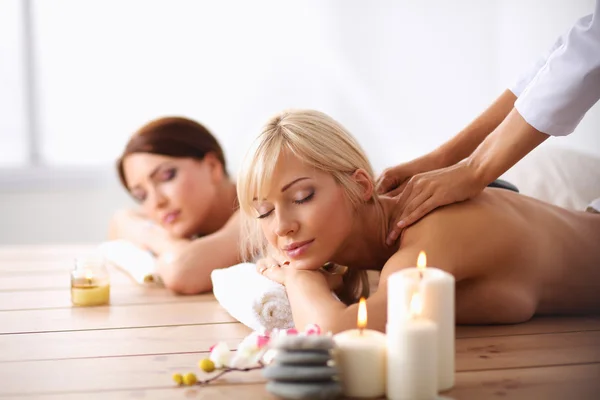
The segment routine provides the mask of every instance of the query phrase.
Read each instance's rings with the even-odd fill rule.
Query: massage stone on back
[[[270,393],[284,399],[334,399],[340,396],[342,391],[341,385],[338,379],[338,369],[333,364],[332,357],[330,352],[334,347],[333,339],[329,336],[323,335],[292,335],[282,336],[274,339],[270,346],[277,351],[272,363],[263,370],[264,377],[269,380],[266,387]]]

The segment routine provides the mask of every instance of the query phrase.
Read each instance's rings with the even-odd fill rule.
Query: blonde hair
[[[344,188],[350,202],[355,209],[365,202],[362,197],[362,189],[352,177],[356,169],[363,169],[368,175],[370,179],[374,180],[373,170],[363,150],[349,132],[339,123],[324,113],[312,110],[286,110],[276,115],[269,120],[245,156],[237,181],[237,192],[242,214],[242,253],[248,259],[266,256],[269,245],[260,228],[256,210],[252,206],[254,199],[265,195],[271,183],[270,181],[280,155],[287,150],[313,168],[331,174],[337,183]],[[344,286],[342,295],[348,303],[357,301],[361,295],[367,296],[369,287],[366,272],[349,269],[344,276]],[[375,195],[372,201],[379,202]]]

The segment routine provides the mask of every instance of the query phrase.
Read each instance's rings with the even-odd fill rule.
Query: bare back
[[[600,310],[600,215],[566,210],[507,190],[487,188],[480,196],[468,201],[440,208],[403,232],[399,250],[386,265],[386,276],[394,270],[405,267],[393,260],[416,259],[417,252],[424,249],[429,255],[429,264],[446,270],[454,274],[457,280],[457,318],[466,322],[493,322],[494,317],[484,313],[511,313],[505,310],[512,305],[520,309],[511,319],[524,320],[534,314],[586,313]]]

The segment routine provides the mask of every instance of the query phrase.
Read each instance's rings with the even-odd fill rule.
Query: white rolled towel
[[[141,249],[131,242],[124,240],[115,240],[101,243],[98,247],[97,251],[111,263],[125,272],[135,281],[140,284],[160,284],[161,282],[159,275],[155,273],[156,265],[156,259],[151,252]]]
[[[230,315],[245,325],[256,331],[277,329],[285,329],[294,327],[293,319],[290,305],[284,286],[270,280],[257,272],[255,264],[249,263],[242,263],[231,267],[212,271],[211,276],[215,298]]]

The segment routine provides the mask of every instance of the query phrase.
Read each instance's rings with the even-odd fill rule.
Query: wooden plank
[[[463,338],[499,336],[525,335],[556,332],[572,332],[600,330],[600,316],[590,316],[588,317],[562,317],[550,318],[546,317],[536,318],[526,323],[515,325],[485,326],[456,326],[456,338]],[[71,308],[70,291],[61,289],[44,291],[34,290],[30,291],[0,292],[0,311],[15,310],[25,310],[63,308]],[[116,286],[111,292],[111,305],[118,306],[140,304],[150,304],[192,302],[200,301],[198,295],[192,296],[177,295],[165,289],[138,285],[125,288]],[[208,294],[199,296],[208,296]]]
[[[5,335],[0,335],[0,346],[5,349],[0,355],[0,361],[31,360],[152,354],[193,351],[207,351],[209,347],[222,338],[241,339],[250,332],[250,328],[245,328],[240,324],[218,324],[212,325],[126,329],[57,332]],[[600,362],[600,331],[480,338],[458,339],[456,343],[456,367],[458,371],[493,369]],[[195,341],[199,338],[206,338],[205,347],[199,347]],[[170,342],[171,336],[176,343]]]
[[[596,362],[600,362],[600,331],[510,336],[460,339],[456,340],[456,370],[461,371],[468,371],[507,368],[519,368],[540,366],[576,364]]]
[[[76,307],[64,309],[9,311],[0,311],[0,334],[4,334],[101,329],[142,327],[184,325],[233,322],[237,322],[215,301],[200,301],[192,303],[157,304],[123,306],[117,307],[106,306],[94,307]],[[202,296],[212,297],[211,293]]]
[[[523,335],[560,332],[571,332],[600,330],[600,314],[594,316],[550,317],[536,317],[529,321],[524,323],[512,325],[474,326],[456,326],[456,338],[482,337],[497,336]]]
[[[207,352],[206,353],[182,354],[77,359],[0,363],[0,396],[5,396],[23,394],[36,394],[52,392],[59,392],[117,390],[129,390],[142,389],[150,387],[159,388],[172,388],[176,390],[172,381],[172,374],[178,372],[182,373],[193,372],[203,379],[207,377],[198,368],[197,364],[199,360],[207,356]],[[258,370],[248,372],[234,372],[227,375],[220,380],[220,384],[256,383],[265,381]],[[22,379],[26,377],[35,377],[35,384],[29,379]]]
[[[150,389],[113,390],[91,392],[85,391],[73,393],[49,394],[39,394],[33,397],[28,395],[26,399],[55,400],[79,400],[83,399],[90,400],[123,400],[130,399],[167,400],[190,399],[219,400],[277,400],[278,398],[269,394],[266,390],[264,381],[246,384],[224,384],[214,383],[205,386],[160,388]]]
[[[0,275],[0,291],[22,291],[33,290],[64,289],[70,289],[70,276],[69,271],[45,271],[40,273],[16,274],[6,274]],[[133,279],[129,278],[126,274],[115,267],[109,266],[108,269],[110,277],[111,286],[133,286],[138,284]]]
[[[21,291],[10,292],[8,291],[0,292],[0,311],[19,310],[51,309],[56,308],[72,308],[70,290],[60,289],[56,290],[43,290]],[[125,288],[121,287],[112,287],[110,301],[111,306],[118,306],[140,304],[186,303],[201,301],[208,301],[206,297],[202,297],[198,295],[178,295],[166,289],[149,286],[136,285]]]
[[[58,259],[72,259],[77,256],[91,253],[96,249],[98,244],[50,244],[48,245],[2,245],[0,248],[0,264],[6,261],[20,260],[18,261]]]
[[[40,260],[32,261],[17,260],[7,261],[0,261],[0,277],[7,275],[23,275],[37,273],[60,272],[68,272],[73,269],[74,263],[72,259],[67,260],[46,260],[38,261]]]
[[[148,328],[59,332],[9,335],[0,335],[0,362],[78,358],[127,356],[149,354],[156,355],[161,354],[209,351],[210,347],[219,341],[225,341],[231,349],[235,349],[242,339],[251,333],[251,329],[239,323],[225,323],[222,324]]]
[[[534,368],[527,368],[457,373],[455,389],[442,394],[444,399],[495,399],[530,400],[534,399],[555,400],[573,399],[580,400],[597,400],[600,392],[600,364],[591,364]]]
[[[502,398],[516,400],[529,400],[533,399],[556,400],[572,399],[581,400],[597,400],[600,389],[600,364],[563,366],[502,371],[488,371],[457,373],[455,388],[440,395],[439,400],[497,399]],[[97,392],[85,392],[41,395],[37,397],[41,400],[79,400],[83,394],[87,400],[116,399],[137,399],[141,398],[156,400],[185,399],[209,399],[214,400],[245,399],[251,400],[272,399],[266,391],[263,382],[240,384],[223,384],[216,382],[206,386],[189,388],[181,387],[120,390]]]
[[[128,357],[101,358],[5,363],[0,364],[0,396],[56,394],[64,397],[67,393],[91,395],[95,391],[97,396],[110,394],[111,398],[127,398],[144,394],[144,398],[161,398],[185,395],[207,398],[211,388],[231,398],[251,398],[250,393],[264,396],[263,379],[259,371],[231,373],[209,385],[193,390],[175,387],[171,380],[172,373],[194,371],[203,379],[207,376],[197,370],[197,362],[207,353]],[[477,372],[457,372],[455,388],[444,394],[444,398],[463,399],[509,398],[524,399],[540,398],[547,399],[596,399],[600,386],[600,363],[562,366],[477,371]],[[246,392],[248,384],[258,384],[259,388]]]

